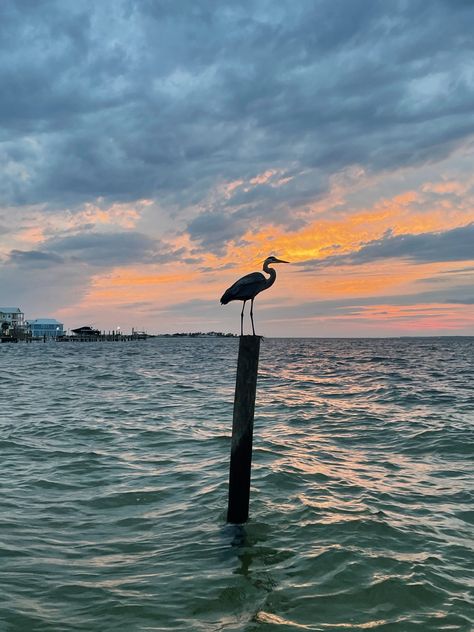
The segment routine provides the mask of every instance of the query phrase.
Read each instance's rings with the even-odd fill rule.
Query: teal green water
[[[259,632],[378,630],[383,631],[471,631],[474,626],[473,482],[474,372],[474,338],[378,340],[263,340],[256,407],[250,521],[244,526],[226,525],[227,484],[237,339],[162,339],[126,343],[0,345],[0,632],[244,631]]]

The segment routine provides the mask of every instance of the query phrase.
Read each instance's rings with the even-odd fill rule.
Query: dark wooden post
[[[240,336],[234,405],[229,480],[229,490],[227,519],[229,523],[240,524],[248,520],[249,505],[254,414],[260,343],[261,336]]]

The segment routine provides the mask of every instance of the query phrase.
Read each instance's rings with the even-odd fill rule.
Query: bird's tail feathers
[[[227,304],[232,300],[232,296],[228,289],[222,296],[220,300],[220,302],[222,305],[226,305]]]

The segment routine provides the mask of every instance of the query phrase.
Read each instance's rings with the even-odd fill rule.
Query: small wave
[[[2,505],[0,524],[3,587],[0,617],[6,630],[162,630],[208,632],[220,631],[377,629],[404,632],[408,630],[469,630],[472,624],[470,544],[472,540],[472,494],[469,487],[472,465],[472,342],[433,340],[266,340],[263,346],[255,412],[250,521],[238,527],[225,525],[235,364],[229,361],[229,349],[237,354],[235,341],[153,339],[133,350],[128,345],[24,345],[0,354],[9,394],[2,403],[0,426]]]

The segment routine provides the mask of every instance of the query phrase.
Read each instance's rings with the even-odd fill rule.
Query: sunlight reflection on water
[[[2,488],[0,526],[3,584],[0,618],[7,632],[40,631],[184,630],[261,632],[268,630],[471,630],[472,626],[472,461],[474,339],[415,340],[263,340],[256,410],[250,523],[244,526],[225,525],[229,448],[237,341],[230,339],[158,339],[124,345],[5,345],[1,348],[0,477]]]

